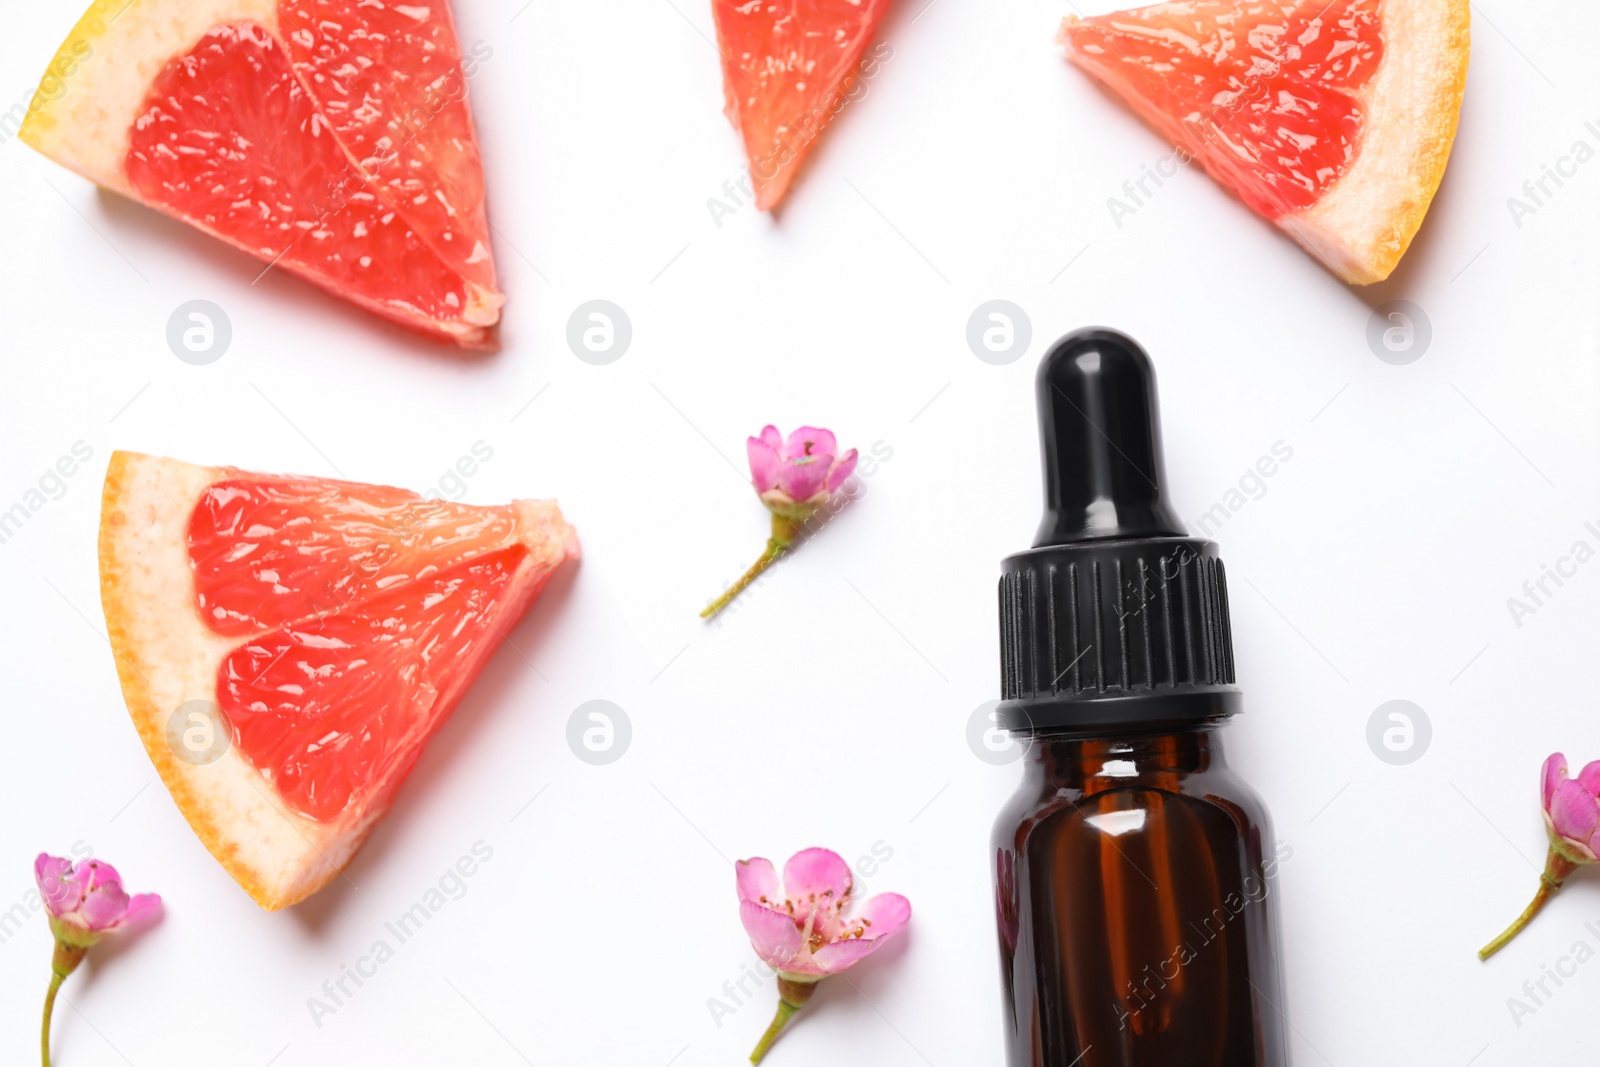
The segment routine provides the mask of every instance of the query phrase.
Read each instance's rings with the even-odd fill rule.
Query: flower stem
[[[1540,877],[1540,886],[1533,899],[1527,907],[1508,928],[1478,952],[1480,960],[1486,960],[1502,948],[1526,927],[1533,917],[1541,911],[1577,865],[1562,855],[1552,847],[1548,853],[1546,868]]]
[[[769,539],[767,546],[760,558],[734,583],[720,596],[712,602],[700,613],[700,617],[708,619],[722,610],[782,555],[784,549],[774,541]]]
[[[700,618],[709,619],[725,608],[768,568],[784,554],[793,542],[796,531],[795,524],[791,521],[775,514],[772,518],[772,534],[761,557],[732,585],[700,613]]]
[[[53,1008],[57,993],[65,978],[63,974],[53,972],[46,996],[44,1005],[41,1040],[42,1061],[43,1067],[51,1067],[49,1047]]]
[[[780,997],[777,1010],[773,1020],[750,1055],[750,1064],[759,1064],[771,1048],[784,1028],[809,1000],[815,989],[816,982],[798,982],[779,976],[778,983]]]
[[[750,1064],[759,1064],[773,1045],[782,1030],[793,1016],[800,1010],[799,1006],[780,999],[774,1019],[750,1055]]]
[[[58,937],[56,941],[52,961],[52,975],[44,1005],[41,1037],[42,1067],[50,1067],[49,1043],[54,1003],[60,986],[82,961],[88,950],[88,945],[70,944]]]

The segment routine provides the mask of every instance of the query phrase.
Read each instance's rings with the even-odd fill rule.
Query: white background
[[[1055,52],[1056,3],[903,2],[882,29],[894,56],[828,133],[778,222],[744,209],[715,226],[705,202],[741,171],[704,0],[639,0],[601,5],[462,1],[460,35],[494,49],[473,84],[507,304],[503,353],[472,363],[353,310],[245,256],[88,185],[9,138],[0,147],[5,353],[0,508],[10,507],[79,439],[95,458],[0,551],[0,640],[9,733],[0,749],[0,910],[25,899],[34,853],[84,843],[169,904],[162,924],[95,953],[66,986],[56,1022],[57,1065],[702,1064],[741,1063],[774,1006],[769,987],[718,1026],[707,1005],[754,960],[738,921],[730,859],[827,845],[853,861],[879,843],[894,854],[867,883],[907,894],[916,913],[905,941],[824,987],[769,1064],[999,1065],[1000,999],[987,858],[988,827],[1020,772],[979,761],[965,740],[969,715],[997,691],[994,585],[1001,556],[1028,545],[1039,513],[1031,373],[1049,340],[1084,323],[1118,325],[1146,344],[1159,370],[1172,494],[1193,522],[1280,440],[1294,455],[1221,529],[1247,713],[1227,731],[1232,762],[1261,790],[1292,853],[1280,895],[1296,1063],[1513,1066],[1593,1053],[1600,963],[1587,963],[1518,1027],[1506,1001],[1581,941],[1600,949],[1600,879],[1579,875],[1521,939],[1486,966],[1473,953],[1525,905],[1543,857],[1536,772],[1548,751],[1600,757],[1594,693],[1600,561],[1588,564],[1518,628],[1505,602],[1599,521],[1600,162],[1592,162],[1519,228],[1505,202],[1581,139],[1600,148],[1592,50],[1600,15],[1554,0],[1475,4],[1471,79],[1450,170],[1419,238],[1392,282],[1350,289],[1197,173],[1182,173],[1118,229],[1105,202],[1167,148]],[[466,499],[556,496],[583,536],[584,563],[554,581],[512,640],[491,663],[344,880],[286,914],[260,912],[195,841],[147,761],[124,712],[98,606],[95,542],[103,466],[114,448],[429,489],[478,440],[494,448]],[[695,612],[761,550],[767,518],[743,478],[743,440],[766,422],[833,426],[846,444],[893,448],[861,499],[714,629]],[[315,1027],[307,1003],[480,839],[494,857],[344,1008]],[[51,944],[41,916],[0,945],[0,1061],[31,1062]],[[77,13],[55,3],[10,5],[0,108],[22,100]],[[164,341],[172,309],[197,297],[223,306],[235,331],[227,356],[206,368],[180,363]],[[635,339],[620,362],[591,367],[565,347],[566,318],[593,297],[625,307]],[[980,363],[963,336],[972,309],[1000,297],[1028,311],[1033,346],[1009,367]],[[627,709],[633,745],[609,767],[580,763],[564,739],[573,708],[601,697]],[[1369,716],[1391,698],[1417,702],[1433,724],[1430,749],[1407,767],[1380,762],[1365,741]],[[1417,363],[1382,363],[1365,342],[1371,308],[1399,298],[1425,309],[1433,341]]]

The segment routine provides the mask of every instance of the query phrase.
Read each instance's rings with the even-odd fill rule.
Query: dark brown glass
[[[995,827],[996,894],[1006,1006],[1007,1067],[1288,1067],[1276,917],[1277,869],[1291,851],[1274,852],[1267,813],[1253,791],[1226,767],[1215,730],[1202,728],[1169,734],[1098,740],[1032,739],[1023,783]]]

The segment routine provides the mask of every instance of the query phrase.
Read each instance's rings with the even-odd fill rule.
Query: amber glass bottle
[[[1047,509],[1034,548],[1005,560],[1000,588],[1003,722],[1027,743],[1023,784],[996,824],[993,847],[1009,1067],[1286,1067],[1288,1062],[1276,923],[1277,853],[1262,803],[1224,763],[1217,727],[1238,710],[1224,572],[1214,543],[1187,537],[1162,496],[1163,475],[1153,370],[1136,343],[1110,330],[1087,330],[1066,337],[1047,355],[1038,375]]]

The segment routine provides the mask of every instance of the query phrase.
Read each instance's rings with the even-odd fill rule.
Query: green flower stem
[[[1478,952],[1479,960],[1486,960],[1502,948],[1526,927],[1533,917],[1538,914],[1561,887],[1565,879],[1578,867],[1553,847],[1549,851],[1545,870],[1541,875],[1539,888],[1530,904],[1508,928]]]
[[[782,1030],[793,1016],[799,1011],[801,1007],[780,999],[775,1017],[751,1054],[750,1064],[759,1064],[773,1045]]]
[[[57,993],[64,980],[64,976],[53,972],[45,1000],[42,1025],[41,1042],[42,1061],[43,1067],[51,1067],[49,1047],[53,1008]]]
[[[66,978],[81,962],[87,952],[87,946],[74,946],[57,939],[52,962],[52,974],[44,1004],[41,1032],[41,1050],[43,1067],[51,1067],[49,1045],[54,1003],[59,989]]]
[[[815,989],[816,982],[799,982],[780,976],[778,982],[780,998],[774,1018],[750,1056],[750,1064],[759,1064],[768,1052],[788,1023],[807,1003]]]
[[[725,608],[768,568],[780,558],[793,543],[797,530],[796,524],[791,520],[775,514],[772,517],[772,534],[761,557],[731,586],[700,613],[700,618],[709,619]]]

